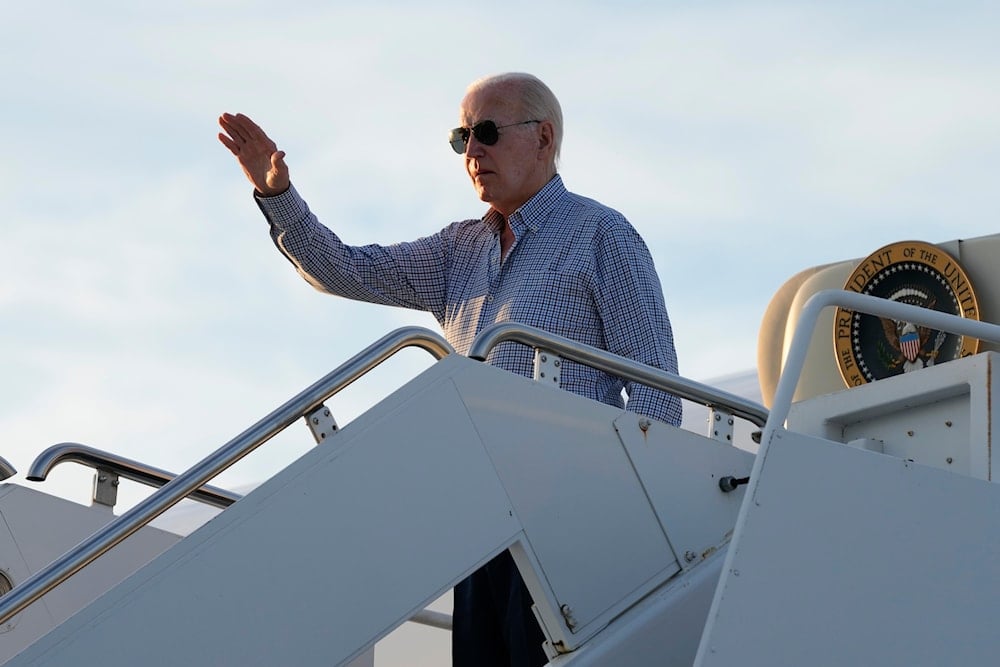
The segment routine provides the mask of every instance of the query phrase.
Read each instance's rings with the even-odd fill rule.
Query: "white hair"
[[[467,89],[467,93],[498,85],[511,85],[517,90],[522,110],[530,118],[536,120],[549,120],[553,126],[555,146],[554,161],[558,165],[563,135],[563,118],[560,105],[556,97],[549,87],[534,75],[518,72],[510,72],[483,77],[473,82]]]

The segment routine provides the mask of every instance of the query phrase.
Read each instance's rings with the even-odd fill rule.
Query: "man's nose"
[[[470,132],[468,140],[465,147],[465,155],[468,157],[477,157],[483,154],[485,145],[480,142],[475,136],[475,134]]]

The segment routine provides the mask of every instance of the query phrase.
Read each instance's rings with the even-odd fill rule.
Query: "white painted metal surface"
[[[16,586],[113,518],[107,507],[88,507],[16,484],[0,484],[0,572]],[[4,662],[179,540],[179,536],[148,526],[107,554],[107,558],[95,563],[63,586],[53,591],[0,627],[0,663]]]
[[[774,665],[904,664],[909,665],[992,664],[1000,648],[990,620],[996,613],[1000,565],[994,555],[1000,547],[1000,486],[989,482],[994,355],[989,353],[881,381],[789,407],[809,330],[799,330],[790,349],[789,362],[775,392],[774,403],[694,664],[700,667],[731,664]],[[925,311],[917,316],[941,322],[936,326],[997,341],[997,327]],[[801,320],[811,322],[835,294],[821,292],[806,305]],[[874,304],[868,296],[846,295],[861,311]],[[783,428],[787,416],[790,429],[794,424],[825,437],[808,436]]]
[[[747,477],[753,465],[754,455],[688,432],[671,430],[668,442],[657,432],[669,428],[654,421],[644,431],[632,414],[624,414],[615,422],[615,426],[661,524],[665,528],[679,565],[686,569],[694,566],[728,543],[739,512],[743,497],[742,491],[720,492],[719,481],[723,476]]]
[[[882,380],[846,391],[814,398],[794,405],[789,412],[788,429],[843,443],[867,440],[879,452],[925,465],[986,480],[996,480],[992,449],[991,425],[999,397],[995,381],[1000,354],[989,352]]]
[[[102,664],[274,664],[338,664],[357,657],[379,638],[509,544],[534,596],[554,645],[564,650],[582,645],[641,601],[658,600],[657,614],[694,604],[693,619],[706,610],[712,587],[706,585],[662,587],[681,567],[671,541],[696,555],[683,566],[707,573],[717,548],[725,542],[743,491],[722,494],[717,477],[750,468],[749,453],[658,423],[641,431],[638,417],[460,357],[449,356],[247,496],[12,661],[12,665],[78,665],[80,656],[102,654]],[[651,615],[644,622],[619,628],[619,638],[645,627],[646,642],[691,657],[697,642],[688,625],[683,637],[664,627],[656,640]],[[715,494],[722,500],[714,513],[664,508],[673,493],[682,504],[686,488],[692,493],[688,508]],[[572,629],[559,609],[571,605],[576,624]],[[111,642],[118,646],[113,654],[101,650]],[[151,655],[151,645],[170,649]],[[648,664],[661,664],[662,651]]]
[[[405,347],[421,347],[438,358],[453,353],[452,348],[440,335],[420,327],[404,327],[386,335],[298,394],[224,445],[175,478],[56,560],[0,598],[0,619],[5,621],[129,536],[149,523],[181,500],[195,493],[197,489],[248,454],[325,400],[365,374],[382,361]]]
[[[698,643],[718,580],[725,553],[720,550],[655,591],[617,618],[599,634],[572,653],[560,655],[551,661],[550,665],[580,667],[691,665],[694,660]]]
[[[700,667],[798,665],[895,665],[922,666],[995,664],[1000,645],[994,622],[998,607],[996,582],[1000,582],[1000,485],[816,438],[782,431],[772,440],[734,539],[695,662]]]
[[[502,372],[491,371],[456,375],[457,386],[528,536],[531,551],[542,564],[533,563],[517,549],[512,550],[535,600],[548,599],[539,611],[551,637],[566,651],[575,648],[597,633],[621,613],[681,569],[687,549],[697,554],[695,561],[724,541],[736,518],[742,493],[722,494],[717,486],[718,476],[751,469],[752,457],[747,452],[653,421],[644,433],[640,428],[641,417]],[[699,491],[680,500],[679,507],[664,508],[666,494]],[[571,607],[576,625],[571,632],[558,610],[564,605]],[[719,510],[709,514],[707,498],[718,498]],[[671,545],[674,534],[683,547],[678,554]]]

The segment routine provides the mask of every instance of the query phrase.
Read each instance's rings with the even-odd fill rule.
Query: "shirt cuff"
[[[286,191],[276,196],[267,197],[254,192],[254,199],[267,220],[273,226],[284,230],[308,217],[308,206],[292,184]]]

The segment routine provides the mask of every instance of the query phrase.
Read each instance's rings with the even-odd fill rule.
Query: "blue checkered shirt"
[[[293,187],[280,196],[256,199],[270,224],[273,241],[311,285],[322,291],[357,300],[428,311],[438,320],[445,336],[459,354],[467,354],[476,334],[494,323],[509,321],[527,324],[676,374],[676,353],[661,286],[649,251],[638,233],[618,211],[567,191],[558,175],[508,218],[516,240],[501,262],[500,237],[504,218],[492,208],[483,218],[455,222],[435,234],[410,242],[388,245],[347,246],[319,221]],[[627,410],[677,425],[681,419],[681,403],[675,396],[621,379],[582,365],[565,361],[562,370],[562,386],[567,390],[623,408],[622,388],[628,395]],[[527,377],[533,376],[533,354],[530,347],[508,341],[495,347],[487,363]]]

